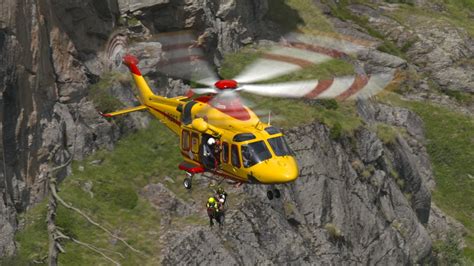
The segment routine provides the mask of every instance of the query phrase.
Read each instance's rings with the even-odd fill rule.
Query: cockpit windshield
[[[271,158],[271,154],[266,145],[264,141],[258,141],[246,145],[242,145],[241,148],[243,165],[246,168],[250,167],[260,162],[268,159]]]
[[[268,139],[268,141],[274,152],[276,156],[282,156],[291,155],[291,151],[286,142],[284,138],[280,136],[276,137]]]

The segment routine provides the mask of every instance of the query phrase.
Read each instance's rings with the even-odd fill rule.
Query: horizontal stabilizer
[[[103,113],[99,113],[104,117],[111,117],[119,115],[126,114],[132,112],[145,110],[148,108],[144,105],[141,105],[139,106],[128,108],[113,112],[104,114]]]

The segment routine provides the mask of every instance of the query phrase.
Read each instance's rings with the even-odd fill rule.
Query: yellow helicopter
[[[288,41],[283,48],[275,49],[233,80],[220,80],[210,73],[206,65],[193,66],[203,75],[194,75],[199,78],[198,83],[207,85],[210,87],[193,89],[188,95],[169,98],[157,95],[151,90],[138,68],[139,60],[131,55],[123,56],[123,63],[129,68],[138,89],[141,105],[102,115],[106,118],[137,111],[146,110],[158,119],[180,138],[180,150],[184,161],[177,167],[188,174],[182,185],[187,189],[192,188],[192,178],[195,174],[207,172],[242,183],[250,183],[274,185],[291,182],[297,179],[299,173],[297,160],[287,144],[283,135],[279,129],[263,121],[235,95],[238,90],[257,94],[284,97],[335,98],[342,99],[371,95],[380,90],[380,80],[374,77],[374,84],[370,85],[370,77],[366,76],[345,77],[337,79],[322,81],[313,80],[272,84],[248,84],[298,70],[307,65],[321,62],[333,55],[339,56],[341,52],[336,53],[313,43],[309,50],[307,44],[303,45],[299,41],[288,47]],[[176,70],[181,71],[193,63],[203,61],[199,50],[195,48],[195,42],[186,35],[168,35],[161,41],[163,45],[162,50],[170,53],[174,58],[163,60],[162,68],[172,72]],[[274,188],[266,193],[269,199],[281,197],[278,189]],[[270,66],[271,70],[263,72],[259,70]],[[291,51],[295,49],[307,52]]]

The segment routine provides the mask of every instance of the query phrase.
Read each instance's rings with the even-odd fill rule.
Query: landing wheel
[[[279,189],[274,188],[276,189],[274,189],[274,194],[275,198],[280,198],[281,197],[281,193],[280,193]]]
[[[186,177],[183,182],[184,187],[189,190],[190,188],[191,190],[192,185],[192,181],[190,177]]]
[[[269,200],[272,200],[274,196],[274,195],[273,191],[269,190],[267,192],[267,196]]]

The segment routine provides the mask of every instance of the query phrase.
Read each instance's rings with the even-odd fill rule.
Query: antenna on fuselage
[[[271,125],[271,109],[269,112],[268,121],[268,125]]]

